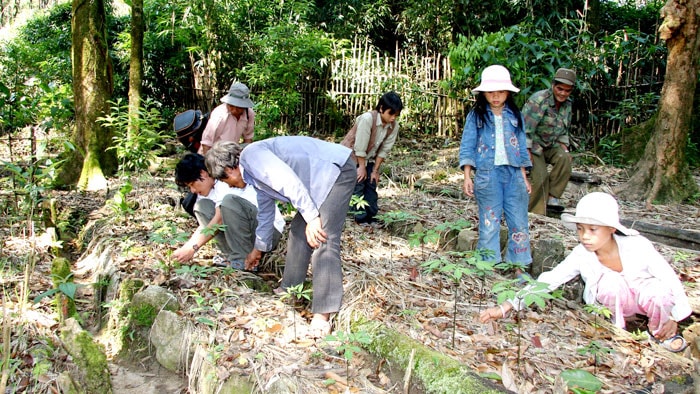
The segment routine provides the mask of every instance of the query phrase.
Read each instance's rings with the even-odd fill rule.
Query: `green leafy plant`
[[[196,317],[196,321],[210,327],[215,328],[218,323],[208,316],[211,313],[218,313],[224,304],[219,301],[213,301],[206,297],[201,295],[195,289],[188,289],[190,294],[186,297],[195,301],[195,306],[189,309],[187,313],[200,313],[204,314]],[[201,268],[207,268],[206,266]]]
[[[409,234],[408,239],[409,246],[414,248],[419,246],[421,249],[421,255],[424,255],[424,245],[431,244],[438,244],[440,239],[440,233],[434,229],[430,228],[426,229],[419,223],[415,227],[413,232]]]
[[[122,170],[129,170],[138,171],[148,168],[157,155],[158,150],[162,149],[165,136],[163,130],[164,122],[159,109],[160,104],[151,99],[147,98],[142,102],[142,107],[138,109],[137,115],[133,116],[129,113],[129,105],[119,98],[115,101],[111,101],[112,108],[110,114],[104,117],[98,118],[98,122],[105,127],[111,128],[114,132],[114,146],[110,148],[115,150]]]
[[[599,327],[599,324],[597,320],[599,315],[609,319],[612,315],[612,311],[605,306],[597,304],[587,304],[583,307],[586,312],[594,314],[594,322],[593,324],[595,328]]]
[[[479,310],[481,312],[482,302],[485,297],[485,288],[484,283],[486,277],[494,272],[496,264],[492,259],[495,253],[491,250],[483,249],[478,249],[474,251],[456,252],[451,252],[451,254],[460,257],[471,269],[473,274],[480,278],[480,285]]]
[[[56,287],[43,292],[35,297],[34,304],[40,302],[43,298],[52,296],[59,293],[67,297],[72,300],[74,300],[75,294],[77,289],[80,285],[73,282],[69,282],[67,277],[64,282],[61,283]],[[72,277],[72,272],[69,276]]]
[[[360,196],[353,194],[349,203],[349,205],[351,209],[349,212],[350,214],[355,215],[359,213],[364,209],[369,206],[369,203],[362,197],[364,196]]]
[[[207,279],[210,274],[214,273],[218,270],[213,267],[206,267],[195,264],[191,265],[183,265],[175,269],[174,272],[179,275],[185,276],[189,276],[193,277],[197,279]]]
[[[174,245],[180,244],[188,240],[189,234],[183,231],[179,231],[176,225],[169,221],[163,222],[165,223],[157,222],[153,225],[154,230],[149,235],[149,241],[159,244]]]
[[[624,163],[624,158],[622,154],[622,143],[614,136],[606,136],[599,141],[598,148],[600,152],[601,159],[607,164],[616,167],[621,167]]]
[[[473,273],[472,269],[461,261],[454,262],[445,257],[441,257],[438,259],[430,260],[421,264],[421,265],[426,271],[431,272],[437,271],[445,275],[452,280],[454,287],[454,303],[452,331],[452,347],[455,348],[456,325],[457,307],[459,299],[459,284],[463,275],[469,275]]]
[[[435,245],[439,248],[439,244],[440,238],[442,238],[444,233],[445,238],[451,234],[457,233],[463,229],[471,227],[471,223],[465,219],[458,219],[457,221],[451,222],[446,222],[436,225],[434,229],[439,235],[438,240]],[[446,242],[450,242],[449,238]]]
[[[126,220],[129,214],[133,213],[133,210],[127,199],[127,195],[132,191],[133,187],[130,181],[126,180],[124,184],[121,186],[112,199],[107,202],[109,206],[115,214],[121,215]]]
[[[148,304],[143,304],[137,306],[133,305],[128,308],[130,320],[132,321],[132,323],[138,327],[151,327],[156,318],[157,312],[156,307],[152,305]]]
[[[674,263],[679,263],[688,262],[692,261],[692,260],[694,256],[693,254],[688,252],[679,250],[680,251],[675,251],[673,255],[673,259]]]
[[[613,353],[614,351],[612,348],[606,347],[597,341],[593,340],[587,346],[577,349],[577,352],[582,355],[591,355],[594,360],[594,372],[597,373],[597,368],[600,362],[600,357],[603,355]]]
[[[297,301],[305,300],[310,301],[313,293],[311,288],[305,288],[304,282],[294,286],[292,286],[287,288],[285,293],[281,296],[280,300],[290,300],[293,307]],[[296,319],[296,313],[292,309],[293,321],[293,326],[295,340],[297,338]]]
[[[493,287],[493,291],[497,296],[497,303],[501,304],[506,301],[514,303],[514,309],[518,309],[516,313],[518,318],[516,319],[518,331],[517,340],[517,362],[520,366],[521,348],[521,320],[519,315],[523,309],[535,304],[544,309],[546,300],[555,298],[548,291],[549,284],[536,281],[528,276],[524,277],[498,282]],[[525,281],[526,287],[521,287],[523,279]],[[522,308],[515,308],[518,304]]]
[[[346,374],[348,380],[350,379],[349,368],[349,364],[355,354],[362,350],[361,345],[367,345],[371,343],[371,338],[367,332],[363,331],[359,331],[355,333],[339,331],[334,334],[327,335],[324,340],[327,342],[340,342],[336,349],[341,354],[342,354],[345,360]]]
[[[560,376],[566,382],[567,386],[572,393],[581,394],[585,394],[598,392],[602,387],[602,383],[599,379],[589,372],[581,369],[569,369],[561,372]]]
[[[202,234],[208,236],[214,236],[219,232],[225,232],[227,228],[228,227],[224,224],[211,224],[202,229]]]

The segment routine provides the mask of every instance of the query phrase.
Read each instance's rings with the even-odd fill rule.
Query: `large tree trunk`
[[[115,173],[117,166],[116,156],[113,150],[106,150],[112,144],[112,133],[107,129],[100,126],[96,119],[109,112],[109,101],[112,90],[112,71],[107,45],[106,14],[104,0],[72,0],[72,62],[73,90],[75,110],[75,127],[73,133],[73,141],[78,150],[68,158],[62,169],[59,182],[65,184],[77,183],[80,190],[104,190],[107,186],[105,175]]]
[[[668,0],[661,12],[661,16],[664,20],[659,30],[661,39],[666,40],[668,51],[666,73],[653,135],[648,142],[643,156],[637,164],[633,175],[618,191],[621,197],[633,200],[644,200],[649,209],[654,201],[665,202],[680,201],[694,194],[698,189],[692,177],[685,159],[685,151],[693,106],[693,98],[697,82],[698,68],[698,61],[700,57],[700,38],[698,34],[700,0]]]
[[[129,81],[129,135],[136,135],[139,131],[139,122],[132,121],[139,118],[139,109],[141,106],[141,89],[143,77],[143,47],[144,29],[143,6],[143,0],[132,0],[131,5],[131,47],[130,58]]]

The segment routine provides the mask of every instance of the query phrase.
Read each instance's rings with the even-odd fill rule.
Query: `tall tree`
[[[691,121],[694,94],[698,78],[700,55],[700,35],[698,31],[700,23],[700,0],[668,0],[660,12],[663,22],[659,29],[660,36],[666,43],[668,51],[665,78],[659,103],[659,109],[655,120],[653,134],[646,146],[644,154],[638,163],[632,176],[618,191],[620,195],[633,200],[644,200],[648,209],[654,201],[668,202],[673,201],[680,201],[694,194],[698,188],[692,177],[685,158],[685,153]]]
[[[139,109],[141,106],[141,93],[143,77],[143,51],[144,29],[144,15],[143,0],[131,0],[131,44],[130,57],[129,80],[129,90],[128,94],[129,100],[129,120],[136,119],[139,115]],[[134,135],[139,132],[138,128],[139,122],[133,122],[129,121],[129,135]]]
[[[112,132],[98,124],[97,119],[109,111],[109,101],[112,90],[112,68],[108,52],[105,4],[104,0],[72,0],[72,81],[75,110],[75,127],[73,131],[73,141],[78,151],[69,158],[63,166],[58,182],[64,184],[76,184],[80,190],[104,190],[107,186],[105,175],[115,172],[117,165],[116,155],[113,150],[107,150],[112,142]]]

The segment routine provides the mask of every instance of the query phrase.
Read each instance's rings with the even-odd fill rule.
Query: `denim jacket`
[[[494,116],[490,108],[487,108],[487,122],[482,122],[474,110],[470,111],[466,119],[459,152],[459,166],[462,170],[465,165],[469,165],[478,170],[492,170],[495,166],[495,131]],[[514,113],[506,105],[502,112],[506,153],[509,163],[516,168],[524,167],[528,169],[532,167],[527,149],[525,132],[522,127],[517,126],[518,122]],[[521,126],[525,123],[521,120]]]

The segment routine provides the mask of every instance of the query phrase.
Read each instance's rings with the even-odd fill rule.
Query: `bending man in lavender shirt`
[[[342,302],[343,291],[340,252],[340,240],[357,175],[355,162],[350,158],[351,150],[343,146],[304,136],[287,136],[268,139],[252,143],[242,150],[238,144],[223,142],[215,144],[206,156],[207,167],[213,176],[234,187],[243,182],[251,185],[256,189],[258,198],[258,223],[255,247],[246,260],[247,269],[256,266],[262,253],[271,249],[273,228],[274,209],[276,201],[289,202],[298,210],[291,223],[285,267],[281,287],[285,289],[302,283],[306,277],[308,266],[312,264],[314,293],[312,307],[311,336],[322,337],[330,332],[329,314],[338,312]]]

